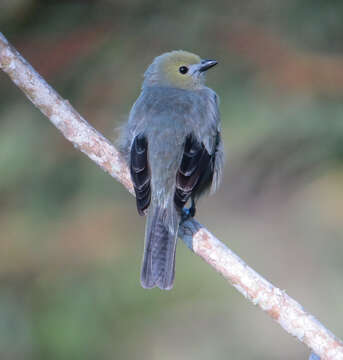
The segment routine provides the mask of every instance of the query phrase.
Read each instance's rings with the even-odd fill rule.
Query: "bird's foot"
[[[183,222],[189,220],[189,219],[194,217],[196,212],[196,209],[194,200],[192,199],[191,207],[187,208],[183,208],[182,210],[181,221]]]

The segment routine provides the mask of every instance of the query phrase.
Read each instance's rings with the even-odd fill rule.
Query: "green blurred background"
[[[198,218],[251,266],[302,304],[338,336],[343,337],[343,242],[343,41],[343,2],[331,0],[176,1],[72,0],[66,1],[0,0],[0,29],[26,58],[88,121],[108,138],[113,139],[139,93],[143,72],[155,56],[173,49],[190,50],[203,57],[217,59],[221,64],[208,74],[208,84],[220,95],[226,158],[223,183],[217,194],[198,203]],[[134,199],[117,183],[71,145],[4,75],[0,73],[0,359],[74,359],[307,359],[309,351],[288,335],[266,315],[249,303],[208,266],[195,256],[180,242],[178,247],[175,286],[171,292],[143,290],[138,283],[143,246],[144,220],[137,215]]]

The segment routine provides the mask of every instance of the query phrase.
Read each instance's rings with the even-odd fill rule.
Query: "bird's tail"
[[[178,228],[178,224],[176,221],[174,228],[176,229],[171,229],[170,226],[166,226],[165,215],[166,217],[166,210],[156,207],[149,210],[146,226],[145,239],[145,245],[141,276],[141,283],[144,288],[152,288],[157,286],[161,289],[168,290],[173,287],[175,264],[175,256]]]

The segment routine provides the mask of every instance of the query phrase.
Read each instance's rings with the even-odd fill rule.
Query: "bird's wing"
[[[214,173],[215,155],[217,153],[209,154],[203,143],[199,143],[193,135],[188,135],[185,142],[183,155],[180,166],[177,172],[176,179],[176,186],[174,198],[174,202],[179,209],[182,209],[190,197],[194,198],[199,195],[211,185]]]
[[[130,158],[130,167],[131,177],[134,187],[136,198],[137,209],[140,215],[145,215],[144,210],[146,210],[149,206],[151,198],[150,183],[151,178],[150,171],[148,164],[148,158],[147,154],[148,150],[148,143],[146,137],[142,134],[138,134],[134,139],[131,147]]]
[[[204,91],[207,95],[206,97],[208,101],[207,106],[207,121],[205,122],[205,126],[200,127],[202,132],[199,137],[203,142],[208,152],[212,154],[213,164],[214,162],[213,171],[213,175],[210,180],[208,180],[207,184],[203,182],[203,185],[198,189],[197,194],[198,195],[210,185],[210,192],[214,193],[218,187],[221,181],[224,164],[224,153],[223,144],[221,138],[221,124],[219,108],[219,96],[212,90],[207,87]]]

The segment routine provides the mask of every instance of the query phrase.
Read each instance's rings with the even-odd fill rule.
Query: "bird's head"
[[[205,80],[205,72],[218,63],[214,60],[202,59],[199,56],[186,51],[179,50],[162,54],[154,59],[153,63],[149,66],[144,75],[143,88],[149,86],[164,86],[192,90],[200,89],[204,84]]]

